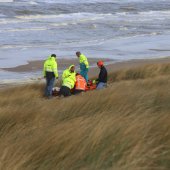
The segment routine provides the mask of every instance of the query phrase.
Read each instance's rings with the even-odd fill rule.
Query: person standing
[[[72,65],[70,67],[63,72],[62,77],[62,85],[59,92],[59,96],[63,95],[64,97],[71,96],[71,89],[73,89],[75,85],[76,79],[75,67],[76,66]]]
[[[101,89],[107,86],[107,71],[105,67],[104,66],[103,60],[102,62],[101,60],[97,62],[97,65],[100,70],[100,71],[97,81],[96,79],[97,83],[97,88],[95,89]]]
[[[82,54],[80,54],[82,53],[78,51],[77,53],[76,51],[76,55],[79,59],[80,69],[80,73],[85,79],[88,84],[88,78],[89,64],[86,56]]]
[[[52,96],[52,90],[54,85],[55,79],[58,79],[58,72],[57,65],[56,56],[57,55],[53,54],[52,55],[48,57],[48,59],[44,62],[44,66],[43,71],[44,78],[46,78],[46,82],[45,95],[46,97],[51,98]]]

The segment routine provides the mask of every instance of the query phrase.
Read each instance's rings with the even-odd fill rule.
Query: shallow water
[[[0,1],[0,68],[5,67],[13,67],[19,65],[24,64],[29,60],[34,60],[45,59],[50,53],[56,53],[58,57],[75,57],[75,51],[81,51],[90,58],[97,57],[111,58],[117,60],[125,60],[143,58],[162,57],[170,55],[170,0],[110,0],[30,0],[14,0],[13,2],[5,3]],[[11,75],[10,73],[0,71],[0,78],[4,79],[5,76],[11,79],[15,76],[20,79],[25,76],[29,77],[33,74],[17,74]]]

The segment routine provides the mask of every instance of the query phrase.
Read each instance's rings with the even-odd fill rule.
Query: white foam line
[[[13,2],[13,0],[0,0],[0,3],[6,3]]]
[[[30,20],[45,19],[55,18],[74,19],[79,19],[93,17],[94,19],[97,18],[103,18],[109,16],[114,16],[111,14],[104,14],[88,13],[74,13],[70,14],[66,14],[52,15],[28,15],[20,16],[16,16],[16,18],[21,19]]]
[[[159,20],[163,20],[167,18],[169,19],[170,17],[170,11],[148,11],[146,12],[140,12],[136,13],[126,12],[119,12],[114,14],[106,13],[108,14],[89,13],[76,13],[68,14],[50,15],[31,15],[17,16],[15,17],[21,21],[14,21],[16,22],[20,22],[25,21],[23,22],[35,21],[40,20],[40,21],[44,20],[55,19],[55,22],[59,22],[59,25],[58,23],[53,26],[60,26],[60,21],[61,23],[61,25],[74,24],[80,22],[85,22],[97,20],[106,20],[121,19],[126,20],[128,17],[128,21],[132,22],[134,21],[138,21],[139,16],[141,18],[140,21],[148,21],[156,19]],[[5,24],[5,20],[0,22],[4,22]],[[65,21],[63,24],[62,21]],[[51,22],[53,22],[52,20]]]
[[[31,31],[43,31],[48,29],[46,28],[40,27],[38,28],[28,28],[18,29],[20,28],[16,29],[8,29],[0,31],[1,32],[18,32]]]
[[[8,19],[0,19],[0,24],[14,24],[27,22],[29,21],[20,20]]]
[[[53,18],[57,18],[57,15],[25,15],[23,16],[16,16],[15,18],[28,20],[32,20],[35,19],[33,20],[40,19]]]
[[[34,1],[30,1],[29,4],[32,5],[37,5],[39,4]]]
[[[34,45],[4,45],[0,46],[1,49],[10,49],[17,48],[22,49],[33,48],[46,47],[53,47],[54,46],[55,47],[57,45],[45,44],[41,45],[37,45],[33,44]]]

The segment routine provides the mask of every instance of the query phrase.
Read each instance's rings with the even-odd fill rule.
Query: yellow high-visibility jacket
[[[86,56],[82,54],[81,54],[79,58],[79,62],[81,66],[83,64],[87,67],[85,68],[89,68],[89,64]]]
[[[74,86],[76,81],[76,74],[77,73],[73,72],[74,73],[70,72],[71,67],[75,65],[71,65],[70,67],[63,72],[62,77],[62,86],[65,86],[71,89],[75,87]]]
[[[58,72],[56,59],[53,57],[49,56],[47,60],[44,62],[43,75],[46,76],[47,72],[50,73],[54,73],[54,75],[57,79],[58,77]]]

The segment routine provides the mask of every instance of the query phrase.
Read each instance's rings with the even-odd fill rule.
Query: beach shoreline
[[[34,60],[36,61],[30,60],[32,61],[28,61],[27,64],[21,65],[15,66],[17,67],[0,68],[2,70],[6,71],[19,73],[26,72],[32,72],[41,71],[43,68],[43,64],[45,60]],[[77,68],[79,67],[79,63],[77,58],[67,58],[61,59],[63,58],[58,58],[57,61],[58,66],[58,70],[63,70],[70,66],[70,65],[74,64]],[[107,58],[90,58],[88,59],[90,66],[94,66],[96,64],[98,60],[101,60],[107,63],[111,63],[115,62],[115,60]]]
[[[165,58],[141,59],[136,59],[124,61],[116,61],[109,59],[103,59],[106,64],[106,67],[108,71],[108,73],[110,73],[121,70],[122,69],[127,69],[139,67],[151,64],[161,64],[170,63],[170,57],[163,57]],[[12,68],[6,68],[3,70],[10,72],[17,72],[19,73],[26,72],[28,73],[32,71],[40,71],[42,70],[43,62],[45,61],[41,60],[37,60],[39,61],[29,61],[27,65],[23,65]],[[0,84],[0,89],[17,86],[18,85],[24,85],[34,83],[45,83],[45,78],[44,80],[41,74],[39,77],[30,79],[31,80],[25,80],[21,79],[20,81],[14,82],[5,83],[5,82]],[[59,69],[66,69],[69,65],[74,64],[76,65],[77,71],[79,71],[78,60],[74,59],[70,60],[71,59],[64,59],[60,60],[59,58],[58,63]],[[99,72],[99,70],[96,65],[96,62],[100,59],[96,58],[94,58],[89,60],[91,64],[89,71],[89,77],[90,79],[98,76]]]
[[[165,63],[170,61],[170,56],[166,56],[168,57],[157,58],[145,59],[133,59],[122,61],[122,60],[120,61],[107,58],[89,58],[88,60],[90,64],[90,67],[96,67],[96,65],[97,61],[101,60],[104,61],[105,65],[106,65],[110,68],[114,67],[113,71],[115,71],[119,69],[126,68],[143,65],[146,64],[150,64]],[[1,70],[11,72],[20,73],[25,72],[25,73],[29,72],[33,72],[40,71],[43,69],[43,64],[45,60],[34,60],[36,61],[30,60],[32,61],[28,61],[27,64],[16,66],[17,67],[0,68]],[[79,64],[78,59],[74,58],[71,59],[67,58],[63,59],[59,58],[60,59],[57,59],[58,66],[58,70],[63,70],[73,64],[75,65],[77,69],[79,68]]]

